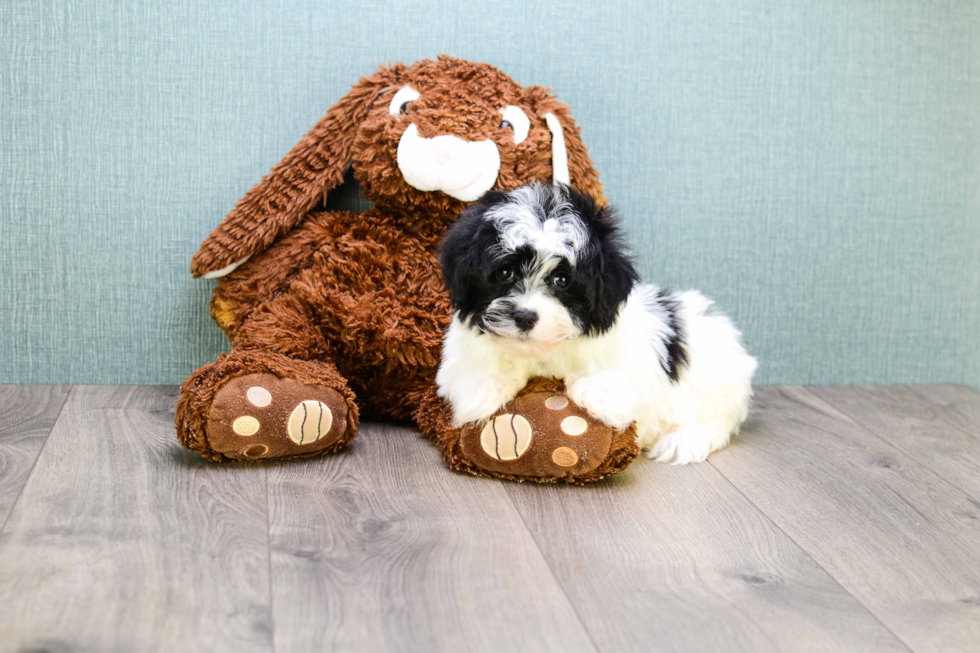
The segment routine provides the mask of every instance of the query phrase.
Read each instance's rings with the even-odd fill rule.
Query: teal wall
[[[701,288],[735,318],[761,364],[758,382],[816,384],[980,381],[980,4],[963,0],[628,1],[612,2],[514,1],[213,1],[6,0],[0,11],[0,382],[176,383],[227,346],[206,310],[212,282],[192,280],[187,267],[196,247],[243,193],[267,171],[357,78],[385,60],[411,61],[445,52],[498,65],[522,83],[548,85],[572,106],[611,198],[622,210],[648,278],[671,286]]]

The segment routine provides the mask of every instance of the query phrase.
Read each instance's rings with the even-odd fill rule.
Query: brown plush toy
[[[332,453],[351,444],[360,419],[413,419],[438,445],[453,469],[518,480],[588,482],[623,469],[638,453],[632,429],[616,433],[567,400],[560,381],[536,378],[489,422],[452,429],[450,409],[436,395],[434,379],[450,308],[435,255],[442,235],[466,204],[491,188],[513,189],[531,181],[565,181],[601,199],[602,188],[568,109],[541,86],[522,87],[494,67],[443,56],[411,65],[393,64],[361,79],[235,208],[202,245],[191,263],[194,276],[220,277],[211,304],[212,315],[234,344],[231,351],[193,373],[183,384],[175,422],[181,444],[213,460],[261,460]],[[372,208],[360,214],[322,210],[325,197],[351,166]]]

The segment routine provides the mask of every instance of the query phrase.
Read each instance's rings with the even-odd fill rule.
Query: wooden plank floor
[[[0,386],[0,651],[563,651],[980,651],[980,393],[962,386],[829,388],[759,387],[753,414],[735,443],[700,465],[673,468],[638,459],[626,472],[591,487],[520,485],[448,472],[433,445],[407,426],[366,424],[351,450],[331,457],[262,465],[210,463],[178,447],[172,426],[175,387]]]

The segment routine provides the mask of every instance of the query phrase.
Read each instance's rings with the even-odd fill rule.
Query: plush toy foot
[[[561,381],[538,379],[532,381],[524,391],[487,421],[465,425],[460,429],[449,428],[448,407],[441,406],[439,420],[434,420],[433,411],[427,410],[420,416],[420,424],[426,432],[437,439],[448,462],[457,470],[520,481],[584,483],[598,480],[622,470],[638,455],[639,449],[635,442],[635,426],[619,432],[589,416],[586,410],[578,406],[567,397]]]
[[[343,396],[331,388],[315,385],[307,385],[288,379],[281,379],[270,374],[256,373],[235,378],[225,384],[215,396],[208,417],[208,435],[211,448],[226,457],[237,460],[250,460],[308,455],[324,450],[337,442],[344,435],[347,425],[347,408]]]
[[[232,351],[194,372],[183,384],[176,408],[175,424],[179,440],[186,447],[212,460],[260,460],[324,454],[346,447],[355,438],[358,416],[354,396],[343,379],[332,366],[321,361],[298,361],[276,354]]]

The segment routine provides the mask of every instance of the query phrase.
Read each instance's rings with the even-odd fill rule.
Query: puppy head
[[[454,309],[463,323],[485,334],[520,341],[554,344],[583,335],[598,335],[611,328],[638,277],[619,233],[614,215],[608,207],[600,207],[593,198],[565,185],[534,184],[511,191],[491,191],[478,203],[466,209],[446,235],[441,252],[442,269]]]

